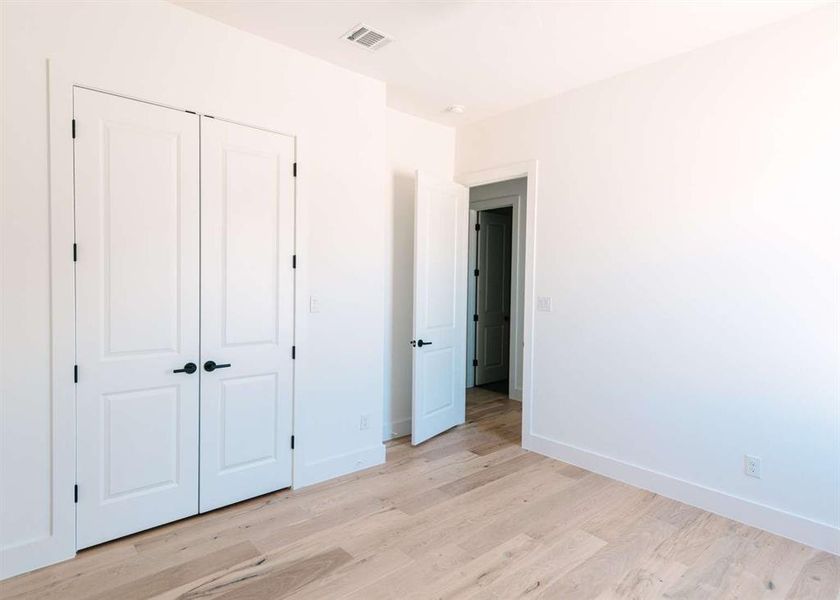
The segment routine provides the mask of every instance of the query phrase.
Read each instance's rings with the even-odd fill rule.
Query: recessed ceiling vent
[[[366,25],[362,24],[358,24],[341,37],[347,41],[371,51],[376,51],[393,41],[393,38],[382,32],[377,31]]]

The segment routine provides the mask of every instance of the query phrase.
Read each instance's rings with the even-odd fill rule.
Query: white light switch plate
[[[320,313],[320,302],[318,298],[312,295],[310,298],[310,310],[309,308],[310,313]]]
[[[552,301],[551,297],[539,296],[541,297],[537,297],[537,310],[543,312],[552,312]]]

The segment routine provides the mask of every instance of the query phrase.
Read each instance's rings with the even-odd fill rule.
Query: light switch
[[[314,296],[310,296],[310,313],[319,313],[320,311],[320,302],[318,298]]]
[[[551,297],[539,296],[541,297],[537,297],[537,310],[543,312],[552,312],[552,301]]]

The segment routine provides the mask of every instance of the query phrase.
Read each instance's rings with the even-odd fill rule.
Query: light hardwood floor
[[[80,552],[76,559],[0,583],[0,597],[51,599],[240,599],[315,598],[319,599],[556,598],[779,598],[836,599],[840,594],[840,558],[520,449],[520,415],[518,403],[492,392],[477,389],[469,394],[468,423],[413,449],[405,438],[389,443],[387,464],[296,492],[279,492]]]

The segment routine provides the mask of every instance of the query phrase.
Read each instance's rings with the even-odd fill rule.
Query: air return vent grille
[[[375,30],[368,26],[363,24],[358,24],[342,36],[345,40],[370,51],[374,51],[379,49],[391,42],[392,38],[386,34]]]

